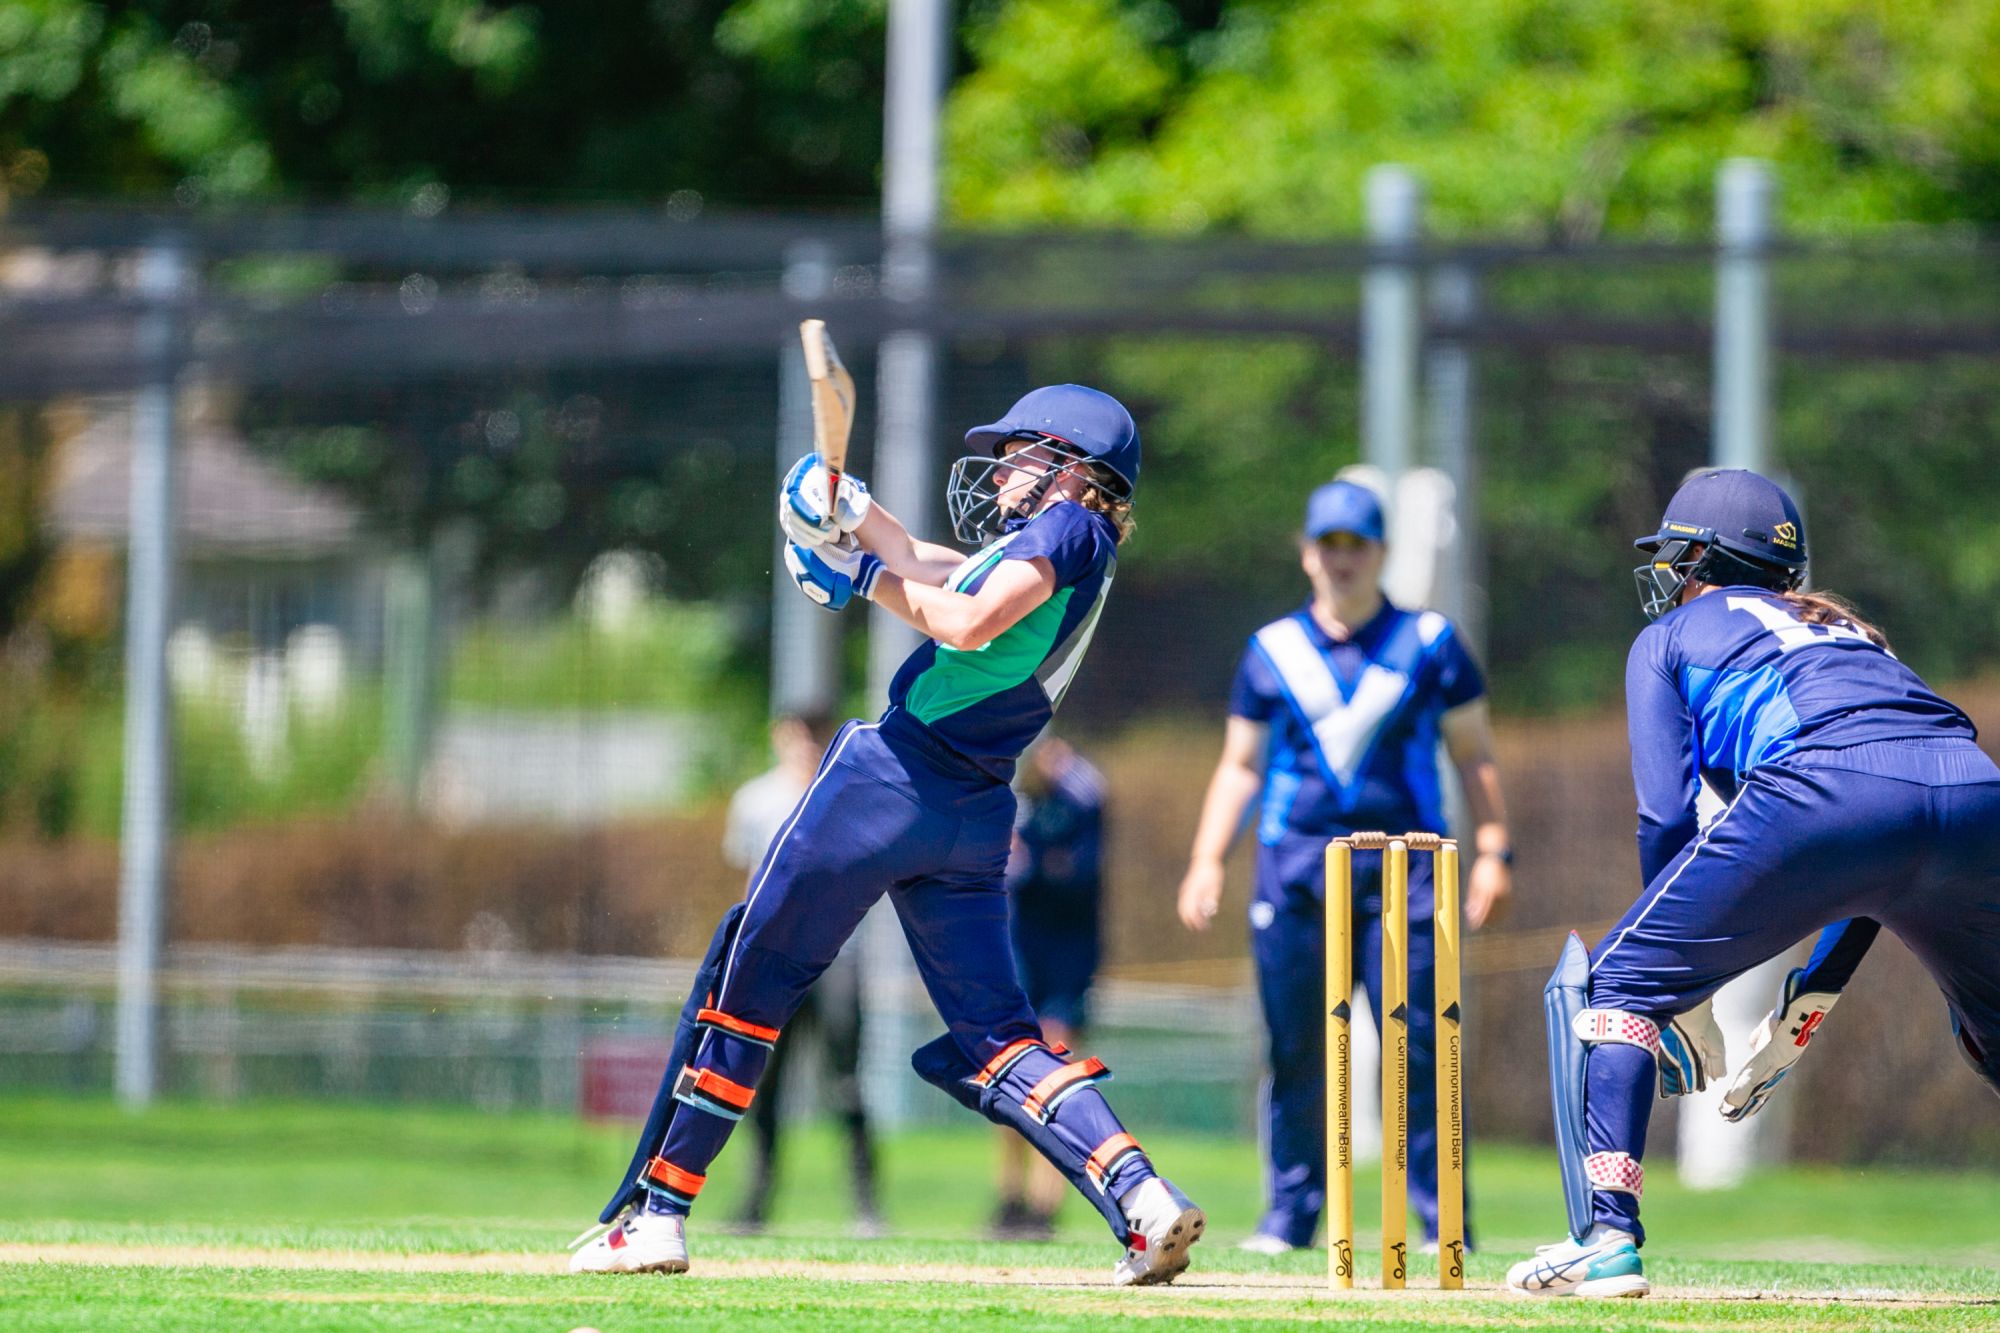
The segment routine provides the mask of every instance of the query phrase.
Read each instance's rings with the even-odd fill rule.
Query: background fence
[[[1635,629],[1629,542],[1710,448],[1716,249],[1706,246],[1309,245],[1064,236],[944,237],[922,299],[887,299],[877,232],[829,220],[589,214],[177,213],[20,208],[0,223],[0,546],[0,936],[6,936],[0,1083],[101,1087],[108,1077],[107,943],[117,926],[134,452],[173,403],[179,576],[167,623],[174,771],[166,1087],[217,1095],[444,1096],[558,1105],[577,1096],[580,1039],[665,1030],[685,959],[741,884],[718,856],[720,796],[759,765],[770,688],[773,469],[806,447],[783,413],[782,354],[802,313],[824,315],[865,386],[880,379],[883,340],[921,334],[936,354],[931,470],[1027,386],[1065,378],[1101,384],[1136,407],[1149,448],[1138,535],[1062,724],[1111,775],[1114,829],[1103,1047],[1140,1115],[1233,1130],[1248,1125],[1257,1055],[1241,926],[1189,938],[1162,907],[1176,884],[1243,637],[1303,595],[1291,544],[1304,491],[1362,454],[1361,296],[1369,273],[1394,264],[1419,293],[1426,411],[1416,456],[1460,477],[1468,579],[1460,608],[1484,635],[1520,849],[1520,903],[1506,933],[1474,946],[1474,1117],[1486,1134],[1545,1134],[1537,991],[1563,928],[1613,918],[1637,887],[1617,687]],[[1856,596],[1917,668],[1941,684],[1976,677],[2000,653],[2000,467],[2000,265],[1978,244],[1922,235],[1867,247],[1771,249],[1775,457],[1805,497],[1820,584]],[[1935,994],[1887,942],[1829,1028],[1831,1058],[1800,1075],[1821,1116],[1804,1149],[1831,1156],[1961,1159],[1992,1151],[1978,1088],[1951,1056]],[[837,620],[850,709],[868,709],[859,618]],[[883,413],[864,387],[858,466],[890,487],[870,449]],[[927,1020],[899,1002],[884,1020],[920,1040]],[[1992,691],[1966,688],[1976,719],[2000,717]]]

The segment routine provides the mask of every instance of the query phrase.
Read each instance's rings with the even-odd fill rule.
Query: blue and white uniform
[[[1977,746],[1971,721],[1903,664],[1848,624],[1804,624],[1779,592],[1744,586],[1716,588],[1665,614],[1640,634],[1630,654],[1626,685],[1645,892],[1590,954],[1589,1002],[1593,1009],[1634,1014],[1660,1026],[1698,1006],[1729,980],[1829,926],[1812,966],[1823,970],[1845,954],[1849,972],[1879,922],[1905,941],[1940,983],[1964,1051],[1990,1081],[2000,1082],[2000,771]],[[1643,1237],[1638,1211],[1656,1057],[1642,1045],[1614,1042],[1588,1047],[1583,1096],[1593,1219]],[[1697,830],[1694,795],[1705,776],[1727,803],[1707,830]]]
[[[1255,817],[1258,840],[1255,890],[1250,908],[1253,953],[1269,1038],[1270,1080],[1267,1103],[1268,1209],[1258,1229],[1298,1247],[1310,1244],[1325,1199],[1323,855],[1331,838],[1359,830],[1444,831],[1438,756],[1440,716],[1485,694],[1484,678],[1452,623],[1439,613],[1407,611],[1384,601],[1380,611],[1343,641],[1332,638],[1305,607],[1252,635],[1232,688],[1230,713],[1270,727],[1265,778]],[[1410,1178],[1414,1203],[1430,1236],[1437,1227],[1431,859],[1415,856],[1410,866]],[[1379,1019],[1381,1008],[1381,855],[1362,852],[1354,863],[1354,965]]]

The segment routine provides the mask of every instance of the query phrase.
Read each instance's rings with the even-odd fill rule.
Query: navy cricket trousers
[[[2000,1088],[2000,770],[1968,739],[1882,741],[1795,755],[1751,772],[1724,813],[1667,866],[1591,954],[1590,1004],[1641,1013],[1661,1022],[1695,1008],[1728,981],[1835,922],[1859,916],[1875,919],[1910,947],[1938,983],[1965,1051],[1989,1081]],[[1643,1155],[1656,1071],[1652,1055],[1633,1046],[1601,1044],[1587,1053],[1585,1096],[1588,1151]],[[1603,1190],[1594,1194],[1594,1219],[1642,1235],[1637,1195]]]
[[[1008,936],[1008,900],[1002,884],[1016,805],[1010,788],[953,753],[893,708],[879,724],[848,724],[832,744],[813,783],[751,877],[744,916],[722,968],[712,1003],[731,1026],[706,1037],[701,1060],[719,1076],[720,1097],[745,1100],[763,1072],[766,1051],[871,906],[886,892],[894,904],[923,982],[959,1048],[976,1069],[1019,1038],[1041,1039],[1039,1025],[1018,980]],[[724,1143],[733,1118],[694,1114],[673,1117],[661,1155],[697,1179]]]

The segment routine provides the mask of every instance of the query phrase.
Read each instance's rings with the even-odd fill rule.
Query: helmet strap
[[[1718,544],[1710,544],[1688,575],[1689,579],[1713,586],[1751,586],[1777,591],[1788,591],[1797,587],[1802,580],[1804,571],[1753,561],[1727,550]]]

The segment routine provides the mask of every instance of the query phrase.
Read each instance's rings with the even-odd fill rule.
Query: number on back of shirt
[[[1730,596],[1727,603],[1730,609],[1749,613],[1778,638],[1782,652],[1845,640],[1872,643],[1865,634],[1845,624],[1808,624],[1799,620],[1788,611],[1762,598]]]

